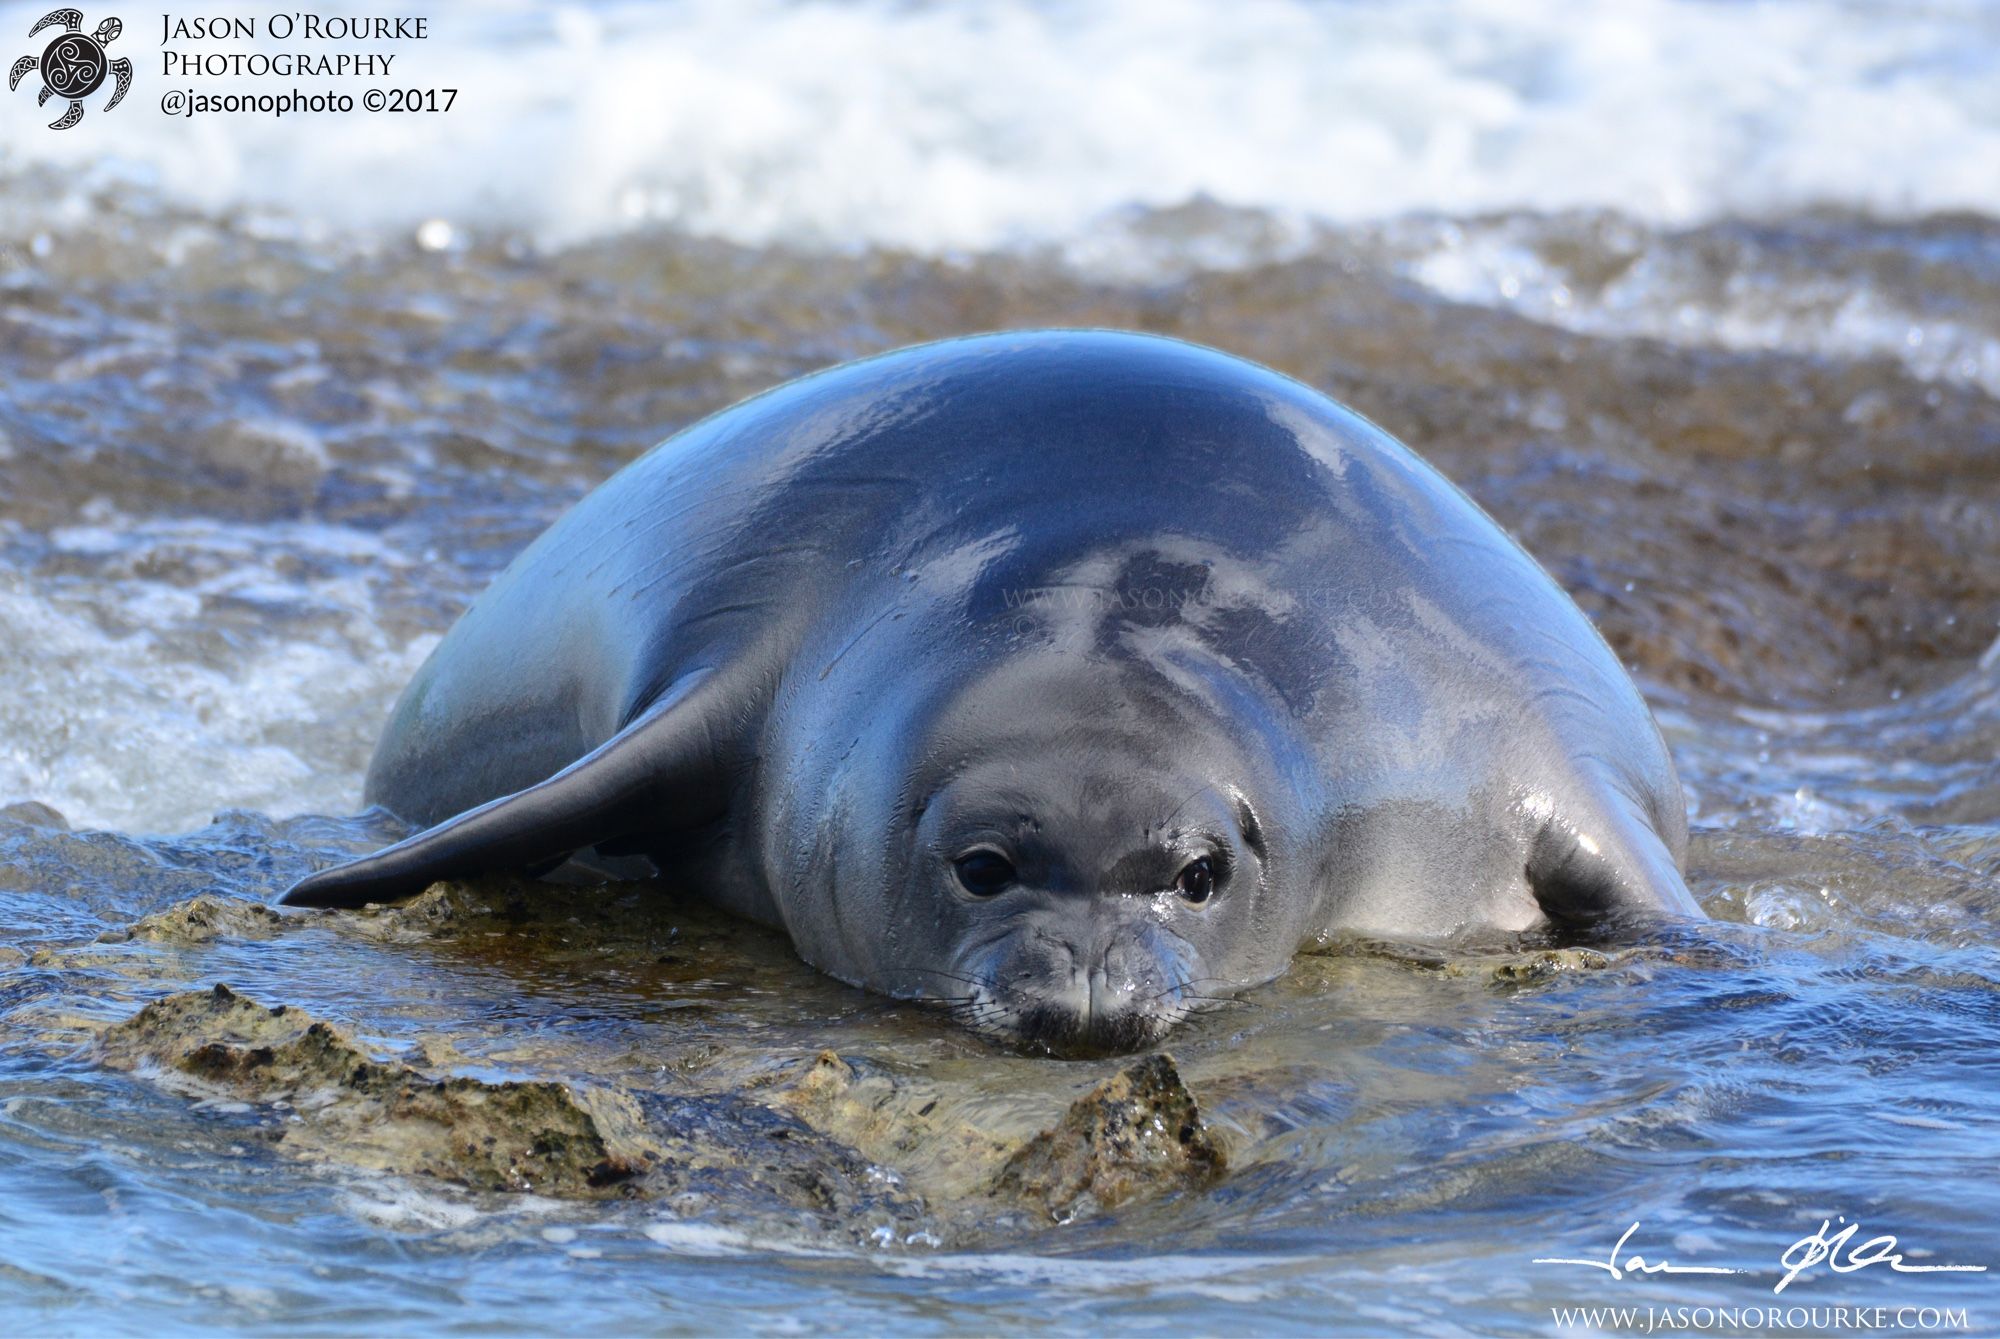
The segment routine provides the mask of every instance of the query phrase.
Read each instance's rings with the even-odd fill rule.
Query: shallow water
[[[1949,1306],[1994,1329],[1996,1274],[1811,1271],[1774,1298],[1780,1253],[1830,1218],[1899,1236],[1911,1262],[2000,1265],[2000,1117],[2000,409],[2000,226],[1970,215],[1891,223],[1829,210],[1675,229],[1614,213],[1522,213],[1306,227],[1215,204],[1129,213],[1096,238],[1117,264],[1039,245],[938,257],[864,247],[812,253],[651,230],[555,248],[531,234],[463,229],[433,250],[388,233],[318,234],[258,216],[67,184],[28,168],[0,185],[0,802],[0,880],[0,1304],[20,1331],[836,1329],[902,1332],[1088,1327],[1546,1332],[1557,1304]],[[274,1145],[289,1115],[103,1066],[93,1038],[152,998],[213,983],[340,1022],[371,1050],[445,1073],[538,1078],[756,1105],[827,1050],[938,1102],[937,1128],[1024,1140],[1118,1064],[1026,1058],[813,975],[771,939],[671,905],[438,936],[374,937],[322,917],[269,936],[124,940],[138,918],[203,892],[261,901],[311,866],[393,835],[393,822],[345,815],[388,701],[470,595],[573,498],[678,425],[821,364],[959,331],[1054,324],[1158,329],[1267,361],[1352,403],[1429,456],[1525,541],[1631,662],[1670,736],[1697,829],[1690,880],[1716,922],[1590,956],[1527,942],[1318,945],[1281,981],[1193,1022],[1168,1045],[1231,1162],[1217,1182],[1064,1224],[978,1211],[962,1144],[940,1135],[861,1152],[894,1191],[876,1218],[760,1197],[726,1181],[671,1199],[565,1201],[386,1176]],[[1634,1251],[1751,1273],[1619,1279],[1535,1256],[1603,1256],[1634,1221]]]

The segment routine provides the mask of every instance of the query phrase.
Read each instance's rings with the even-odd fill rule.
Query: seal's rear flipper
[[[1702,918],[1703,914],[1690,893],[1673,853],[1655,829],[1624,804],[1612,803],[1574,823],[1560,817],[1548,821],[1532,841],[1526,873],[1529,884],[1545,916],[1560,924],[1586,923],[1628,913]]]
[[[313,874],[292,886],[278,901],[292,906],[348,908],[411,897],[437,880],[503,872],[537,873],[556,868],[578,850],[640,836],[645,830],[688,827],[715,818],[724,792],[713,745],[720,692],[714,672],[702,671],[682,679],[607,742],[547,780],[465,812],[372,855]]]

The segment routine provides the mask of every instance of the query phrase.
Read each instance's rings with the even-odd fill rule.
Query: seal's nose
[[[1159,993],[1172,987],[1165,979],[1166,967],[1159,954],[1131,939],[1119,937],[1107,944],[1087,975],[1088,989],[1087,1010],[1091,1018],[1108,1018],[1131,1010],[1142,1002],[1142,996]]]
[[[1146,1047],[1166,1035],[1179,1011],[1175,1006],[1177,960],[1144,937],[1115,932],[1094,946],[1095,952],[1071,953],[1065,981],[1046,983],[1032,1003],[1020,1011],[1018,1029],[1022,1038],[1061,1054],[1081,1055],[1119,1053]]]

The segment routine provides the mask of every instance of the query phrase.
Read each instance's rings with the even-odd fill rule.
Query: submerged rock
[[[991,1193],[1041,1209],[1056,1221],[1067,1221],[1138,1198],[1208,1181],[1225,1169],[1226,1155],[1205,1124],[1171,1057],[1157,1054],[1145,1058],[1096,1087],[1072,1105],[1057,1126],[1034,1137],[1012,1155],[995,1178]]]
[[[1465,965],[1454,964],[1452,974],[1486,974],[1495,985],[1517,985],[1541,982],[1570,972],[1606,969],[1614,964],[1614,957],[1598,950],[1586,948],[1557,948],[1535,951],[1519,957],[1496,963]]]
[[[221,985],[160,999],[101,1033],[100,1056],[113,1069],[162,1070],[186,1084],[282,1112],[275,1142],[289,1155],[371,1171],[432,1178],[483,1191],[527,1191],[558,1198],[628,1197],[666,1200],[682,1211],[718,1210],[736,1218],[769,1218],[782,1230],[796,1230],[804,1211],[819,1228],[857,1240],[938,1239],[921,1201],[890,1184],[867,1158],[788,1113],[733,1094],[672,1096],[605,1085],[583,1088],[552,1081],[485,1081],[468,1077],[439,1077],[367,1055],[342,1031],[294,1007],[267,1008]]]
[[[479,890],[463,884],[436,882],[415,897],[393,903],[371,904],[355,910],[329,914],[330,923],[342,931],[387,942],[410,942],[450,936],[465,929],[472,920],[492,914]],[[508,881],[503,887],[512,888],[515,881]]]
[[[432,1178],[483,1191],[530,1191],[561,1198],[635,1197],[666,1200],[683,1211],[809,1214],[825,1229],[858,1239],[941,1242],[952,1221],[999,1197],[1045,1221],[1063,1222],[1215,1177],[1226,1161],[1170,1058],[1154,1055],[1131,1065],[1072,1103],[1059,1122],[1017,1146],[939,1108],[936,1091],[904,1081],[866,1061],[822,1051],[787,1083],[761,1093],[669,1094],[616,1087],[434,1076],[408,1064],[371,1057],[343,1031],[295,1007],[268,1008],[220,985],[159,999],[100,1034],[99,1055],[112,1068],[159,1073],[201,1092],[266,1106],[279,1115],[273,1139],[288,1155],[388,1174]],[[911,1161],[955,1168],[930,1186],[960,1206],[937,1218],[894,1169]]]
[[[827,1051],[804,1063],[795,1080],[771,1093],[770,1104],[882,1165],[898,1169],[933,1194],[949,1198],[977,1194],[1014,1147],[1013,1141],[966,1118],[964,1098],[953,1099],[937,1084],[894,1074],[877,1064]]]
[[[12,803],[0,807],[0,820],[65,833],[71,830],[69,824],[62,814],[47,804],[31,800]]]
[[[1305,951],[1300,961],[1310,967],[1313,959],[1371,960],[1455,979],[1482,980],[1495,985],[1532,984],[1573,972],[1610,968],[1632,955],[1629,947],[1607,952],[1595,948],[1548,943],[1551,932],[1545,929],[1516,933],[1474,931],[1449,942],[1403,942],[1349,934],[1324,937]]]
[[[938,1030],[924,1014],[862,1000],[810,973],[779,938],[645,888],[567,889],[498,880],[438,885],[396,906],[299,914],[212,894],[187,899],[111,933],[90,961],[120,981],[145,967],[148,987],[201,970],[197,952],[169,953],[170,972],[148,948],[219,948],[231,940],[269,940],[271,953],[341,954],[364,970],[375,945],[423,944],[422,956],[397,955],[396,965],[520,973],[528,999],[559,992],[587,1011],[610,980],[647,1022],[603,1029],[550,1027],[517,1037],[429,1018],[414,1033],[400,1014],[393,1059],[298,1005],[268,1008],[221,985],[158,999],[108,1029],[86,1018],[106,1065],[151,1075],[242,1114],[248,1104],[281,1154],[331,1166],[436,1180],[483,1192],[530,1191],[557,1198],[653,1200],[682,1213],[868,1242],[932,1245],[1071,1220],[1213,1177],[1224,1158],[1170,1059],[1156,1057],[1133,1064],[1069,1105],[1061,1068],[991,1054],[975,1040]],[[742,1022],[751,1001],[780,998],[794,1009],[784,1043]],[[828,1029],[850,1041],[838,1050],[792,1050]],[[335,937],[306,950],[286,932],[310,927]]]
[[[287,927],[286,918],[276,910],[261,903],[203,894],[177,903],[161,911],[145,916],[125,929],[109,931],[99,937],[99,942],[145,942],[192,945],[224,938],[245,939],[267,939],[284,932]]]
[[[385,1172],[436,1177],[484,1190],[531,1190],[562,1197],[604,1194],[637,1176],[658,1153],[645,1138],[636,1105],[622,1094],[596,1092],[580,1097],[565,1085],[549,1082],[485,1082],[465,1077],[435,1079],[401,1064],[370,1059],[339,1030],[290,1007],[266,1008],[219,985],[158,1000],[104,1033],[101,1044],[106,1063],[129,1070],[151,1062],[253,1102],[287,1102],[297,1118],[287,1124],[278,1141],[293,1153],[336,1152],[341,1161]]]

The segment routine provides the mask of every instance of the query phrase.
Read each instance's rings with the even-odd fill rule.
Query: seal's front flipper
[[[607,742],[547,780],[465,812],[372,855],[313,874],[294,885],[278,900],[285,905],[316,907],[353,907],[411,897],[437,880],[503,872],[531,873],[555,868],[575,852],[604,843],[634,841],[647,831],[691,827],[718,817],[725,790],[715,746],[721,691],[712,670],[684,677]]]
[[[1560,816],[1547,821],[1532,841],[1526,873],[1529,884],[1545,916],[1560,924],[1587,923],[1626,913],[1702,918],[1703,914],[1686,885],[1675,855],[1661,835],[1628,804],[1614,802],[1574,820]]]

